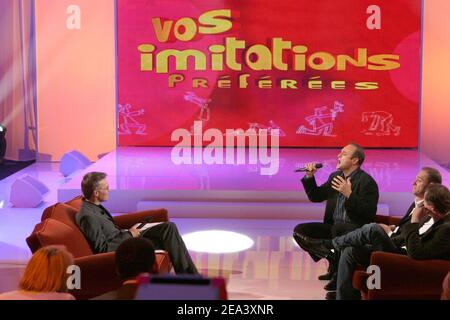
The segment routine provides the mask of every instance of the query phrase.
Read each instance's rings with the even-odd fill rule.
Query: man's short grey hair
[[[81,185],[82,192],[84,196],[86,199],[90,199],[95,191],[100,187],[100,181],[106,178],[107,174],[102,172],[90,172],[92,173],[87,173],[83,178]]]

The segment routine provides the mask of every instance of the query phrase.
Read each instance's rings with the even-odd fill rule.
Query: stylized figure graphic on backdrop
[[[249,129],[254,129],[258,134],[260,129],[266,129],[269,135],[277,135],[282,137],[286,136],[285,132],[272,120],[270,120],[268,126],[263,125],[259,123],[249,123]],[[278,131],[274,131],[277,129],[278,129]]]
[[[365,129],[361,132],[366,135],[386,136],[390,136],[392,134],[395,136],[399,136],[401,128],[400,126],[395,126],[393,123],[394,120],[392,114],[385,111],[376,111],[372,112],[366,112],[362,113],[362,122]]]
[[[209,121],[210,119],[211,111],[209,107],[208,108],[209,104],[212,100],[199,97],[194,93],[192,92],[187,92],[184,96],[185,100],[195,104],[199,107],[200,107],[200,112],[197,121],[201,121],[203,125]],[[191,133],[193,133],[193,126],[191,129]]]
[[[296,133],[299,134],[321,136],[328,136],[332,137],[337,136],[332,134],[333,130],[333,122],[336,120],[338,113],[344,112],[344,105],[336,100],[332,109],[330,109],[326,106],[320,107],[314,109],[314,114],[305,118],[305,119],[309,124],[312,128],[308,128],[304,125],[300,126]],[[328,113],[325,113],[328,109]]]
[[[147,135],[146,130],[147,126],[138,122],[135,117],[144,115],[146,110],[142,109],[135,111],[130,111],[133,107],[129,104],[124,105],[118,104],[119,116],[119,135],[129,135],[133,134],[140,135]]]

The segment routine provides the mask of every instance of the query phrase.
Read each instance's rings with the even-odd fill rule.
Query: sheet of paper
[[[139,229],[141,233],[146,230],[162,223],[164,222],[156,222],[154,223],[146,223],[143,227]],[[133,227],[137,228],[140,224],[139,222],[137,225],[136,223]]]

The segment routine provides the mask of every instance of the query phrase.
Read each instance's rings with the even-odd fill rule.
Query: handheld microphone
[[[310,170],[308,170],[304,167],[305,168],[300,168],[295,170],[294,172],[306,172]],[[321,163],[316,163],[315,166],[316,169],[319,169],[323,167],[323,164]]]

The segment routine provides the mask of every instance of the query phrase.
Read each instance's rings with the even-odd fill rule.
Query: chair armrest
[[[388,222],[388,225],[398,225],[402,219],[399,217],[394,217],[390,216],[388,220],[389,224]]]
[[[397,217],[388,216],[380,215],[376,215],[375,221],[376,223],[380,223],[388,225],[397,225],[401,220],[401,218]]]
[[[450,261],[444,260],[414,260],[404,255],[381,252],[374,252],[371,256],[371,265],[375,265],[379,266],[381,273],[381,289],[368,290],[369,299],[430,299],[439,298],[442,291],[442,283],[450,268]]]
[[[150,217],[152,222],[165,222],[169,221],[168,214],[166,209],[157,209],[153,210],[150,210],[133,213],[125,214],[114,217],[114,220],[118,227],[122,229],[128,229],[137,223],[144,222],[146,218]]]
[[[92,298],[110,291],[117,290],[122,285],[122,281],[119,278],[116,272],[115,261],[115,252],[111,252],[107,253],[98,254],[77,258],[75,259],[74,264],[80,268],[81,276],[81,290],[76,289],[68,291],[75,296],[77,300],[83,300]]]
[[[376,215],[375,220],[376,223],[389,224],[389,218],[390,218],[389,216],[381,215]]]

